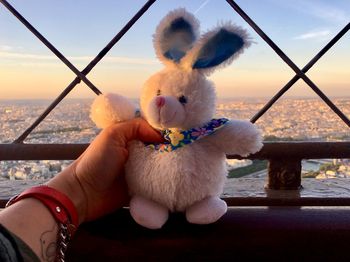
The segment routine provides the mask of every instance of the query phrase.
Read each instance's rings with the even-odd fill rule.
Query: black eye
[[[180,99],[178,99],[180,103],[185,104],[187,103],[187,98],[186,97],[182,95],[182,96],[178,98]]]
[[[160,96],[161,94],[161,90],[159,88],[157,91],[157,94],[155,95]]]

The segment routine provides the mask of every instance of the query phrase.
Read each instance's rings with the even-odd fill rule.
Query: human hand
[[[139,118],[130,121],[114,124],[104,129],[100,133],[81,156],[75,161],[65,170],[48,182],[48,185],[57,189],[66,194],[73,202],[77,208],[80,222],[92,220],[109,213],[116,209],[121,207],[127,203],[128,199],[127,187],[124,178],[124,165],[128,157],[127,143],[132,140],[138,140],[146,142],[161,142],[162,139],[159,133],[152,128],[143,120]]]

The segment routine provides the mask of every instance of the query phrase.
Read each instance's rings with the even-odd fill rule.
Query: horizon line
[[[271,96],[244,96],[228,97],[218,96],[217,99],[220,100],[229,100],[250,99],[270,99],[273,97]],[[40,101],[44,101],[53,100],[56,98],[0,98],[0,101],[36,101],[34,100]],[[290,95],[292,96],[287,96],[279,98],[280,99],[319,99],[323,100],[320,97],[316,96],[300,96],[294,95],[296,96]],[[70,100],[92,100],[96,98],[94,97],[81,97],[83,98],[76,97],[68,98],[65,98],[61,101]],[[350,99],[350,95],[346,96],[331,96],[331,95],[327,97],[329,98],[338,99]],[[131,97],[125,96],[125,97],[133,100],[137,100],[141,98],[137,97]]]

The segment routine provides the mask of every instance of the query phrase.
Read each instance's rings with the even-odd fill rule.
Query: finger
[[[116,204],[117,208],[123,207],[128,205],[130,200],[127,183],[124,175],[122,175],[116,179],[116,190],[114,190],[114,195],[115,193],[114,199],[116,200]]]
[[[145,142],[160,142],[164,141],[161,135],[160,136],[160,132],[154,129],[144,120],[140,118],[137,118],[132,120],[114,125],[110,127],[113,136],[121,138],[125,144],[125,146],[128,141],[135,140],[139,140]]]

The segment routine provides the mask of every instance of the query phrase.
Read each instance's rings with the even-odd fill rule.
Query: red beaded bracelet
[[[64,261],[64,257],[67,246],[71,238],[76,230],[78,226],[78,215],[75,207],[71,200],[67,196],[53,188],[44,185],[30,188],[26,190],[20,194],[10,199],[6,205],[7,207],[17,202],[22,199],[29,198],[34,198],[38,200],[44,204],[48,209],[59,224],[58,241],[59,245],[58,260],[60,261]]]

